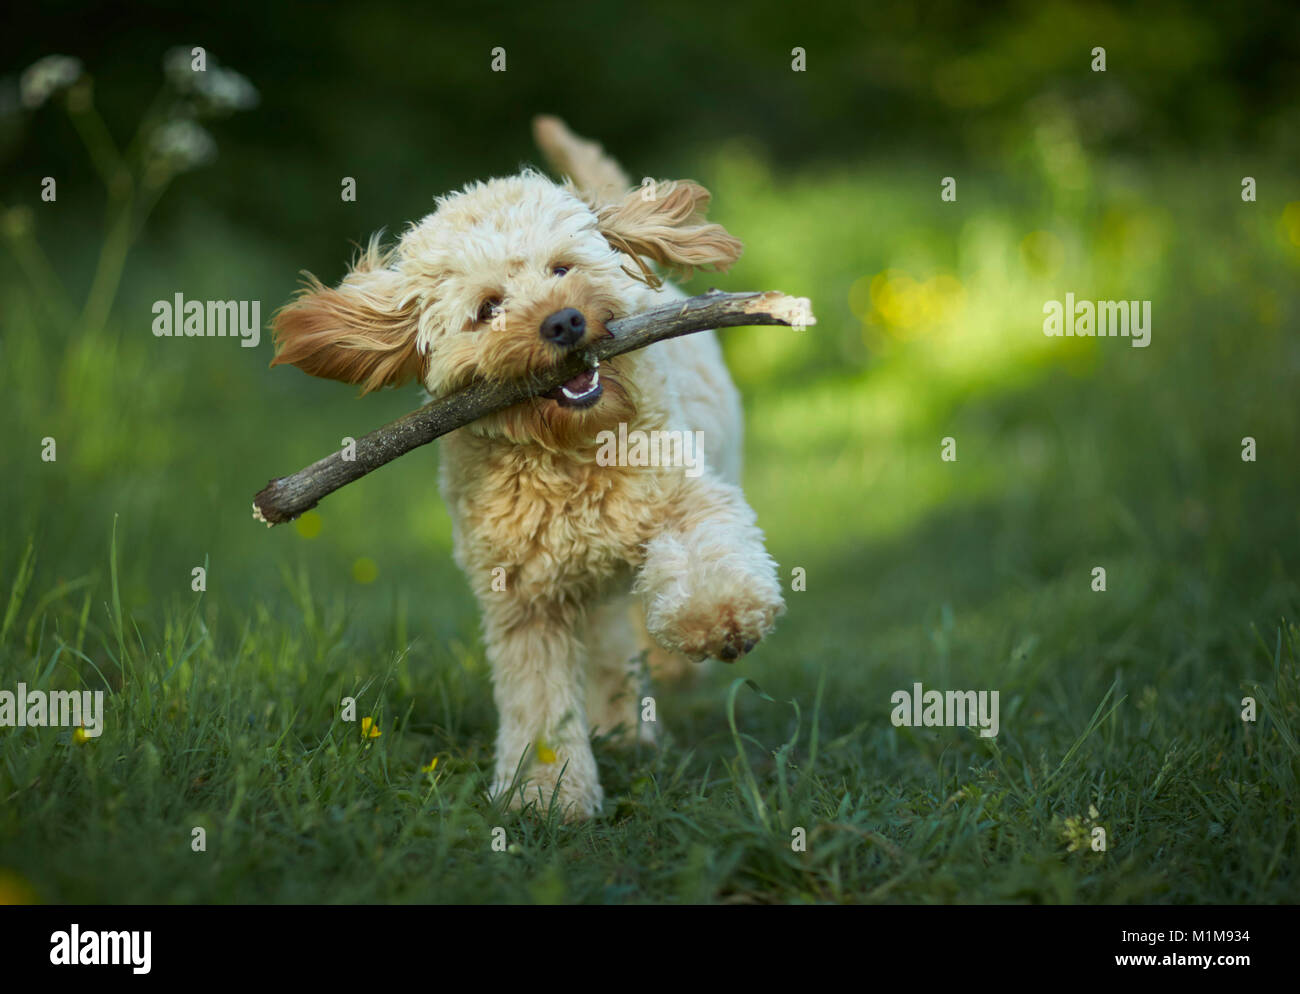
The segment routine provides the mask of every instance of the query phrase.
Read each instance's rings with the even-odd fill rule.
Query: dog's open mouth
[[[589,407],[597,402],[602,395],[603,387],[600,382],[600,375],[598,365],[572,378],[560,386],[544,395],[564,407],[579,408]]]

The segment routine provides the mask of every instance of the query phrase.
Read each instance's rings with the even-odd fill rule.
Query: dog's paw
[[[679,597],[661,596],[647,614],[647,629],[663,648],[697,660],[713,658],[732,663],[753,649],[773,628],[777,617],[784,613],[785,605],[774,579],[748,577],[735,578],[715,577],[710,581],[679,592]]]
[[[645,598],[646,631],[665,650],[699,660],[711,657],[731,663],[753,649],[773,628],[776,619],[785,609],[775,565],[759,543],[738,540],[721,528],[716,535],[701,527],[688,536],[665,533],[648,542],[645,563],[633,590]]]
[[[554,805],[563,821],[574,822],[589,819],[600,811],[603,801],[603,790],[597,780],[572,775],[567,769],[561,776],[562,763],[546,763],[538,762],[525,781],[516,784],[511,794],[511,779],[498,775],[491,789],[491,798],[495,801],[510,792],[507,808],[513,811],[526,810],[544,818]]]

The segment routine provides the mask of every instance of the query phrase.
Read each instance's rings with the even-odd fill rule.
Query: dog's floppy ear
[[[400,274],[388,266],[391,253],[382,252],[375,236],[337,288],[329,288],[307,273],[307,284],[294,300],[277,312],[272,322],[278,352],[270,365],[293,364],[312,375],[362,385],[363,394],[387,385],[400,385],[421,374],[424,358],[417,350],[418,302],[414,295],[404,296]]]
[[[639,277],[656,286],[658,281],[644,264],[648,260],[690,273],[694,267],[711,266],[723,271],[738,259],[743,249],[742,243],[718,224],[705,221],[704,214],[711,196],[708,190],[691,180],[649,183],[630,192],[621,202],[600,208],[597,214],[597,228],[614,248],[633,257],[643,269]]]

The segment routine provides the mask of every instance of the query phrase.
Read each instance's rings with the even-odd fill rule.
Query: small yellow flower
[[[376,726],[372,717],[367,716],[362,718],[361,723],[361,730],[364,738],[377,738],[382,734],[381,730]]]
[[[1084,849],[1090,848],[1093,829],[1097,827],[1099,812],[1095,804],[1090,804],[1087,816],[1075,816],[1067,817],[1062,824],[1058,822],[1060,832],[1063,842],[1068,843],[1068,851],[1072,852]]]
[[[376,580],[378,573],[377,565],[373,559],[366,557],[360,557],[352,564],[352,576],[355,582],[363,585],[372,583]]]
[[[21,876],[15,871],[5,868],[0,868],[0,906],[25,905],[30,905],[38,903],[37,895],[33,887]]]
[[[1064,842],[1068,843],[1068,851],[1073,852],[1085,847],[1087,843],[1087,830],[1078,816],[1072,816],[1066,818],[1060,831]]]
[[[308,511],[295,520],[294,525],[295,529],[300,536],[307,539],[314,539],[320,535],[323,523],[321,515],[315,511]]]
[[[537,751],[537,756],[540,762],[550,765],[556,762],[557,756],[554,750],[543,744],[539,744]]]
[[[427,765],[421,767],[421,772],[431,773],[435,771],[438,763],[438,758],[434,757]]]
[[[90,741],[91,736],[86,731],[84,727],[78,727],[73,731],[72,739],[75,744],[82,745]]]

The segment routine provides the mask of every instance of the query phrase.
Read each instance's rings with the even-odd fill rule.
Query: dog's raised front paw
[[[750,651],[773,629],[776,618],[784,612],[785,606],[775,580],[766,577],[713,575],[707,582],[678,588],[655,599],[647,613],[647,630],[664,648],[698,660],[711,657],[731,663]]]

